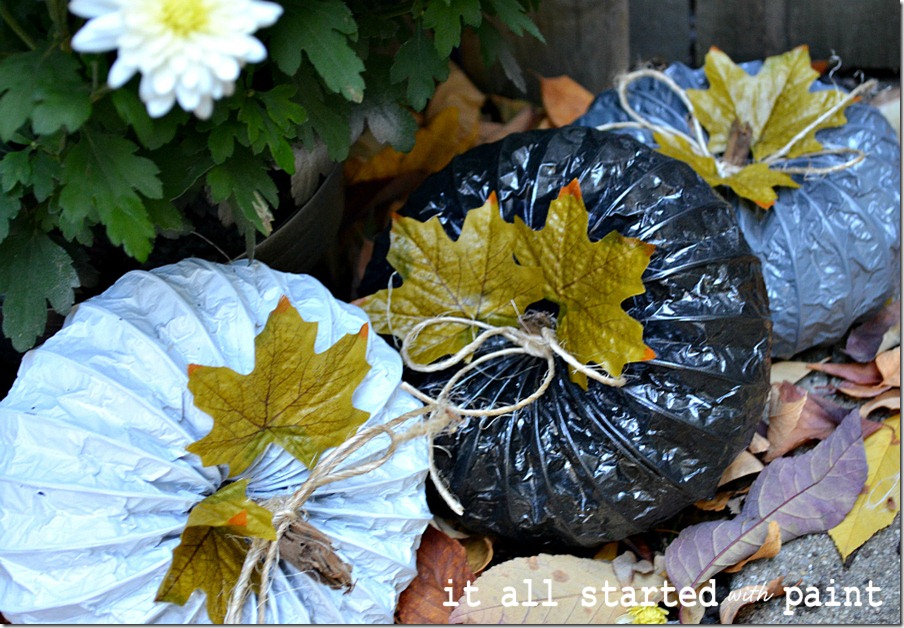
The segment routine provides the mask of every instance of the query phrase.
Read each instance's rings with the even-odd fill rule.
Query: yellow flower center
[[[667,610],[657,606],[635,606],[627,610],[632,617],[634,624],[662,624],[666,623]]]
[[[160,15],[161,23],[177,36],[184,37],[202,31],[207,27],[210,20],[210,13],[208,3],[204,0],[162,0],[160,7]]]

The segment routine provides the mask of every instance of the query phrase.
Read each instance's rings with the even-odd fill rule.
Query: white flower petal
[[[213,99],[209,97],[202,97],[202,98],[198,106],[193,110],[196,116],[201,119],[207,119],[211,116],[213,109]]]
[[[75,15],[85,18],[94,18],[112,12],[117,11],[121,8],[119,0],[71,0],[68,7],[69,11]]]
[[[173,94],[169,94],[167,95],[159,96],[145,101],[148,113],[153,118],[159,118],[166,114],[172,107],[175,102],[175,98]]]
[[[119,45],[118,41],[123,27],[121,15],[117,12],[105,14],[90,20],[72,39],[71,44],[73,49],[79,52],[103,52],[116,49]]]
[[[173,90],[176,84],[177,80],[176,74],[172,72],[168,66],[165,65],[154,72],[152,80],[152,87],[157,94],[167,93]]]
[[[136,66],[123,61],[120,56],[110,69],[107,80],[108,84],[112,89],[116,89],[126,84],[138,70]]]
[[[262,28],[270,26],[276,22],[283,12],[282,6],[272,2],[262,2],[252,2],[251,7],[251,13],[257,24],[257,28]]]
[[[239,63],[232,57],[217,55],[218,58],[212,59],[210,64],[216,77],[221,80],[226,81],[235,81],[238,77],[241,69]]]
[[[184,87],[182,84],[178,84],[175,91],[177,100],[182,108],[187,111],[193,111],[199,104],[201,100],[201,96],[198,91]]]

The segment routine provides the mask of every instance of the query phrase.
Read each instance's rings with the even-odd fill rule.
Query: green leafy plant
[[[435,86],[448,72],[448,58],[466,29],[477,31],[488,63],[494,63],[503,43],[501,28],[543,39],[527,14],[540,0],[280,0],[223,0],[192,4],[169,1],[103,2],[83,0],[14,3],[0,0],[0,292],[3,296],[3,332],[21,352],[32,346],[46,326],[47,303],[60,314],[69,311],[81,282],[74,259],[87,257],[81,251],[104,237],[141,263],[148,259],[158,235],[192,230],[183,208],[201,195],[228,210],[251,250],[258,234],[269,234],[278,200],[277,173],[294,174],[296,147],[325,144],[332,160],[343,161],[353,140],[366,126],[379,141],[404,151],[412,148],[416,127],[410,111],[423,109]],[[145,36],[161,24],[176,34],[165,47]],[[179,54],[196,43],[190,36],[195,30],[208,38],[195,51]],[[243,10],[254,16],[256,32],[248,29]]]

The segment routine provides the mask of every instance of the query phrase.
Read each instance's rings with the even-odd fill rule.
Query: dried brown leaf
[[[555,77],[540,77],[541,97],[544,108],[553,126],[558,127],[569,125],[586,112],[593,100],[594,95],[581,85],[566,75]]]
[[[482,535],[475,535],[464,538],[460,541],[466,550],[468,566],[475,575],[479,575],[489,564],[492,560],[494,555],[493,543],[490,538]]]
[[[460,543],[432,527],[428,527],[424,535],[417,553],[417,575],[400,597],[396,613],[398,623],[407,624],[446,624],[454,607],[442,605],[451,597],[445,587],[451,586],[453,590],[451,596],[453,601],[458,600],[463,594],[465,586],[477,579],[468,566],[466,551]]]
[[[800,361],[789,361],[788,360],[774,362],[771,367],[770,374],[770,384],[779,384],[785,381],[792,383],[796,383],[805,377],[812,370],[809,363]],[[820,364],[826,362],[829,358],[825,358]]]
[[[861,417],[865,418],[874,411],[880,408],[886,408],[892,410],[900,410],[901,404],[901,396],[900,389],[893,389],[882,394],[861,406],[860,411]]]
[[[724,471],[717,486],[721,486],[739,478],[749,475],[759,473],[764,467],[763,463],[751,453],[744,449]]]
[[[892,386],[882,384],[870,386],[860,385],[849,382],[844,382],[834,388],[839,392],[851,397],[862,399],[874,398],[892,389]]]
[[[865,364],[853,363],[811,363],[807,366],[812,370],[817,370],[833,376],[838,377],[852,383],[865,386],[873,386],[879,384],[883,378],[881,373],[873,361]]]
[[[882,376],[881,384],[896,387],[900,387],[900,346],[879,354],[875,359],[876,366]]]
[[[758,433],[754,433],[753,437],[750,444],[746,450],[753,454],[757,454],[765,452],[768,448],[770,444],[768,439]]]

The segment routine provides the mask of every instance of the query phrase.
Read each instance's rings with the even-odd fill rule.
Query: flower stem
[[[60,39],[64,40],[68,38],[67,12],[66,3],[59,0],[47,0],[50,16],[54,24]]]
[[[0,16],[7,25],[23,42],[31,50],[36,50],[36,45],[34,41],[9,11],[5,4],[0,1]]]

